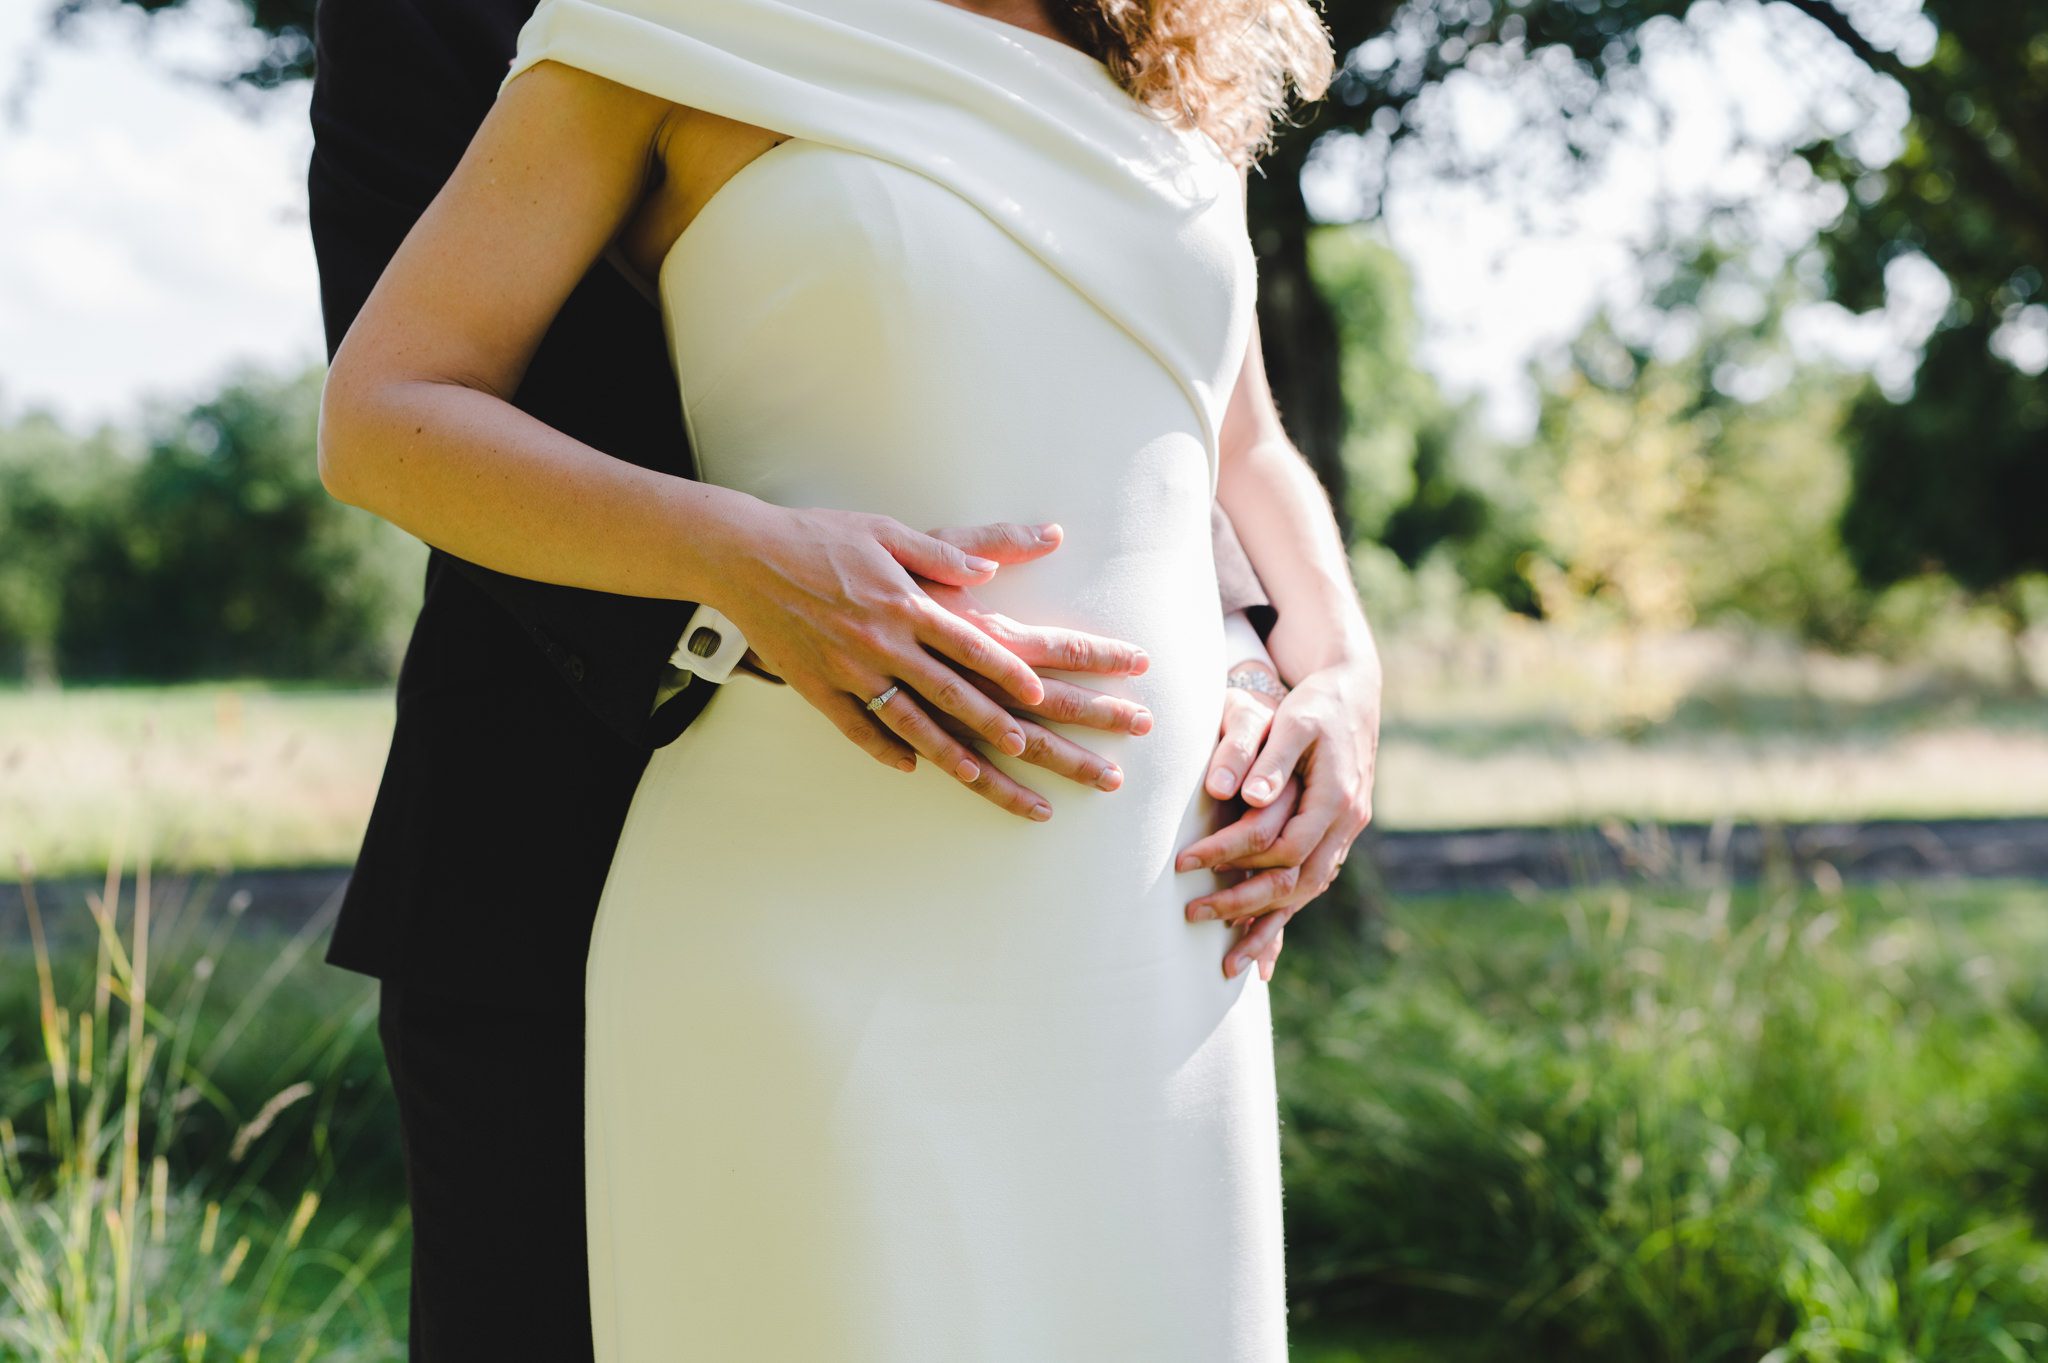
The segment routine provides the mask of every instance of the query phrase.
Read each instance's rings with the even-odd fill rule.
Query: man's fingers
[[[1264,807],[1249,807],[1237,819],[1190,844],[1177,856],[1175,870],[1184,872],[1206,867],[1221,869],[1224,865],[1244,866],[1246,860],[1263,852],[1279,839],[1289,820],[1294,804],[1290,798],[1281,798]]]
[[[930,536],[947,542],[964,553],[1006,563],[1020,563],[1041,557],[1058,547],[1062,536],[1061,528],[1055,523],[1032,525],[1004,522],[941,528],[929,532]]]
[[[1284,926],[1274,932],[1269,943],[1261,950],[1257,952],[1255,958],[1258,964],[1262,980],[1268,982],[1272,979],[1283,944]]]
[[[986,633],[933,602],[924,610],[924,623],[918,635],[921,641],[976,674],[988,678],[1025,705],[1039,705],[1044,699],[1044,685],[1029,665]],[[941,707],[959,715],[951,705]]]
[[[1275,711],[1272,704],[1239,687],[1226,687],[1218,746],[1212,756],[1205,784],[1208,793],[1215,799],[1229,799],[1237,794],[1239,781],[1248,773],[1271,727]]]
[[[914,574],[940,582],[958,586],[984,583],[999,565],[994,559],[967,552],[946,541],[883,518],[875,531],[878,541],[884,545],[901,566]]]
[[[982,612],[974,623],[1034,667],[1044,667],[1063,671],[1109,675],[1140,675],[1148,669],[1150,659],[1141,647],[1127,641],[1065,628],[1030,625],[994,612]]]
[[[1314,850],[1303,864],[1300,878],[1293,896],[1290,911],[1297,911],[1323,894],[1333,885],[1350,840],[1339,831],[1332,831]]]
[[[1268,911],[1285,903],[1293,893],[1300,874],[1299,867],[1277,867],[1257,872],[1232,885],[1190,901],[1183,912],[1188,921],[1234,921]]]
[[[1044,699],[1036,705],[1024,705],[984,678],[970,675],[968,679],[1006,708],[1039,719],[1105,731],[1142,735],[1150,731],[1153,721],[1152,713],[1138,702],[1111,695],[1056,678],[1041,678],[1045,691]]]
[[[1283,822],[1277,835],[1265,847],[1216,863],[1218,869],[1230,868],[1250,870],[1283,865],[1302,866],[1315,849],[1338,828],[1341,822],[1341,808],[1333,794],[1311,780],[1302,793],[1299,804]],[[1266,810],[1282,807],[1286,801],[1275,800]]]
[[[1294,910],[1280,909],[1265,915],[1249,925],[1226,955],[1223,968],[1226,978],[1235,978],[1240,971],[1255,962],[1260,963],[1261,979],[1270,980],[1272,968],[1277,959],[1281,935]]]

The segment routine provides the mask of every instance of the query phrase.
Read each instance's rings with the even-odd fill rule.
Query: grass
[[[148,829],[156,865],[185,868],[349,863],[355,857],[389,744],[393,702],[388,691],[295,690],[242,684],[0,693],[0,857],[27,856],[40,874],[95,874],[133,848],[138,831]]]
[[[1389,686],[1375,813],[1384,829],[1570,823],[1602,819],[1710,821],[1721,816],[1784,820],[2048,814],[2048,706],[1953,669],[1806,656],[1708,636],[1690,636],[1630,654],[1607,639],[1577,640],[1542,631],[1498,630],[1387,643]],[[354,857],[381,772],[392,717],[390,693],[273,689],[252,684],[0,693],[0,856],[26,854],[42,874],[98,874],[133,829],[150,828],[158,865],[191,868],[346,864]]]
[[[1321,1336],[1463,1322],[1461,1357],[1667,1363],[2019,1362],[2048,1355],[2048,897],[2037,885],[1825,891],[1779,884],[1739,893],[1589,891],[1534,900],[1449,900],[1403,905],[1370,947],[1329,941],[1276,997],[1284,1079],[1291,1277],[1300,1313]]]
[[[394,1255],[401,1264],[407,1218],[390,1194],[395,1167],[388,1156],[387,1116],[369,1096],[366,991],[308,959],[322,922],[283,941],[237,935],[239,908],[152,927],[157,906],[145,876],[129,905],[95,899],[91,944],[56,957],[30,895],[32,979],[10,974],[0,995],[0,1347],[0,1357],[54,1363],[291,1359],[368,1363],[400,1357]],[[360,1173],[376,1179],[375,1195],[361,1197]]]
[[[1585,889],[1551,896],[1413,899],[1365,919],[1322,905],[1297,924],[1275,985],[1296,1359],[1316,1363],[2019,1363],[2048,1352],[2048,886],[1817,887],[1769,882],[1742,891]],[[30,970],[0,976],[0,1357],[35,1360],[398,1358],[404,1331],[404,1189],[366,983],[318,964],[319,920],[291,936],[160,884]]]

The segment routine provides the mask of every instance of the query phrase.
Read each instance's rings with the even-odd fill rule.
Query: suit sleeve
[[[327,352],[330,360],[385,266],[453,169],[493,100],[520,16],[513,7],[449,7],[435,25],[422,24],[418,11],[371,0],[323,0],[316,12],[317,69],[311,109],[315,145],[308,171],[309,217],[319,274]],[[514,401],[522,410],[611,455],[687,475],[688,452],[658,312],[610,263],[600,260],[573,292],[535,355]],[[657,708],[654,703],[693,603],[615,595],[518,578],[442,553],[444,563],[505,611],[584,705],[627,743],[650,749],[671,741],[701,708],[714,683],[695,679]]]
[[[1249,558],[1236,534],[1227,514],[1219,503],[1212,503],[1212,534],[1221,608],[1225,616],[1243,610],[1262,641],[1268,636],[1277,618],[1277,611],[1268,598]]]

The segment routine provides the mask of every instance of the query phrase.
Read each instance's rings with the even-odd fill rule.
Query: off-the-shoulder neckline
[[[1056,49],[1069,59],[1078,61],[1105,73],[1110,72],[1107,64],[1093,55],[1070,43],[1008,21],[944,0],[918,0],[919,3],[941,7],[983,24],[997,26],[1007,35],[1017,37],[1028,45],[1035,44],[1042,47]]]

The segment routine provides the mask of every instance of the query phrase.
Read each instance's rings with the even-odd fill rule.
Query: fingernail
[[[1058,523],[1043,523],[1035,528],[1038,540],[1042,543],[1053,543],[1058,537]]]
[[[1112,791],[1121,786],[1122,774],[1118,769],[1111,767],[1101,773],[1097,778],[1096,783],[1101,790]]]
[[[1261,777],[1252,780],[1245,785],[1245,794],[1254,799],[1266,799],[1271,793],[1271,783],[1266,778]]]
[[[1186,915],[1192,921],[1200,921],[1207,920],[1213,917],[1215,911],[1211,905],[1198,903],[1190,907]]]
[[[1001,740],[1000,746],[1007,753],[1014,756],[1022,755],[1025,750],[1026,741],[1022,732],[1018,730],[1006,731]]]
[[[996,570],[1000,566],[996,561],[976,556],[969,555],[966,560],[970,569],[979,572]]]
[[[1142,672],[1149,667],[1149,656],[1142,650],[1138,650],[1134,656],[1135,671]]]
[[[1030,817],[1036,821],[1043,822],[1049,820],[1052,814],[1050,806],[1045,804],[1040,804],[1033,807],[1030,812]]]
[[[1220,769],[1210,775],[1209,788],[1212,794],[1218,797],[1226,797],[1231,794],[1235,778],[1234,773]]]
[[[916,759],[912,757],[899,758],[896,764],[900,770],[907,772],[915,772],[916,768]]]
[[[956,765],[955,772],[956,776],[963,781],[971,782],[977,779],[980,774],[980,769],[977,764],[968,759],[963,759]]]
[[[1184,854],[1176,861],[1176,870],[1184,872],[1194,869],[1199,865],[1199,860],[1194,854]]]
[[[1242,957],[1234,956],[1226,959],[1225,968],[1226,978],[1234,979],[1239,972],[1243,969],[1244,961]]]
[[[1150,712],[1141,710],[1135,715],[1132,725],[1132,733],[1140,735],[1149,732],[1153,722],[1153,718]]]

